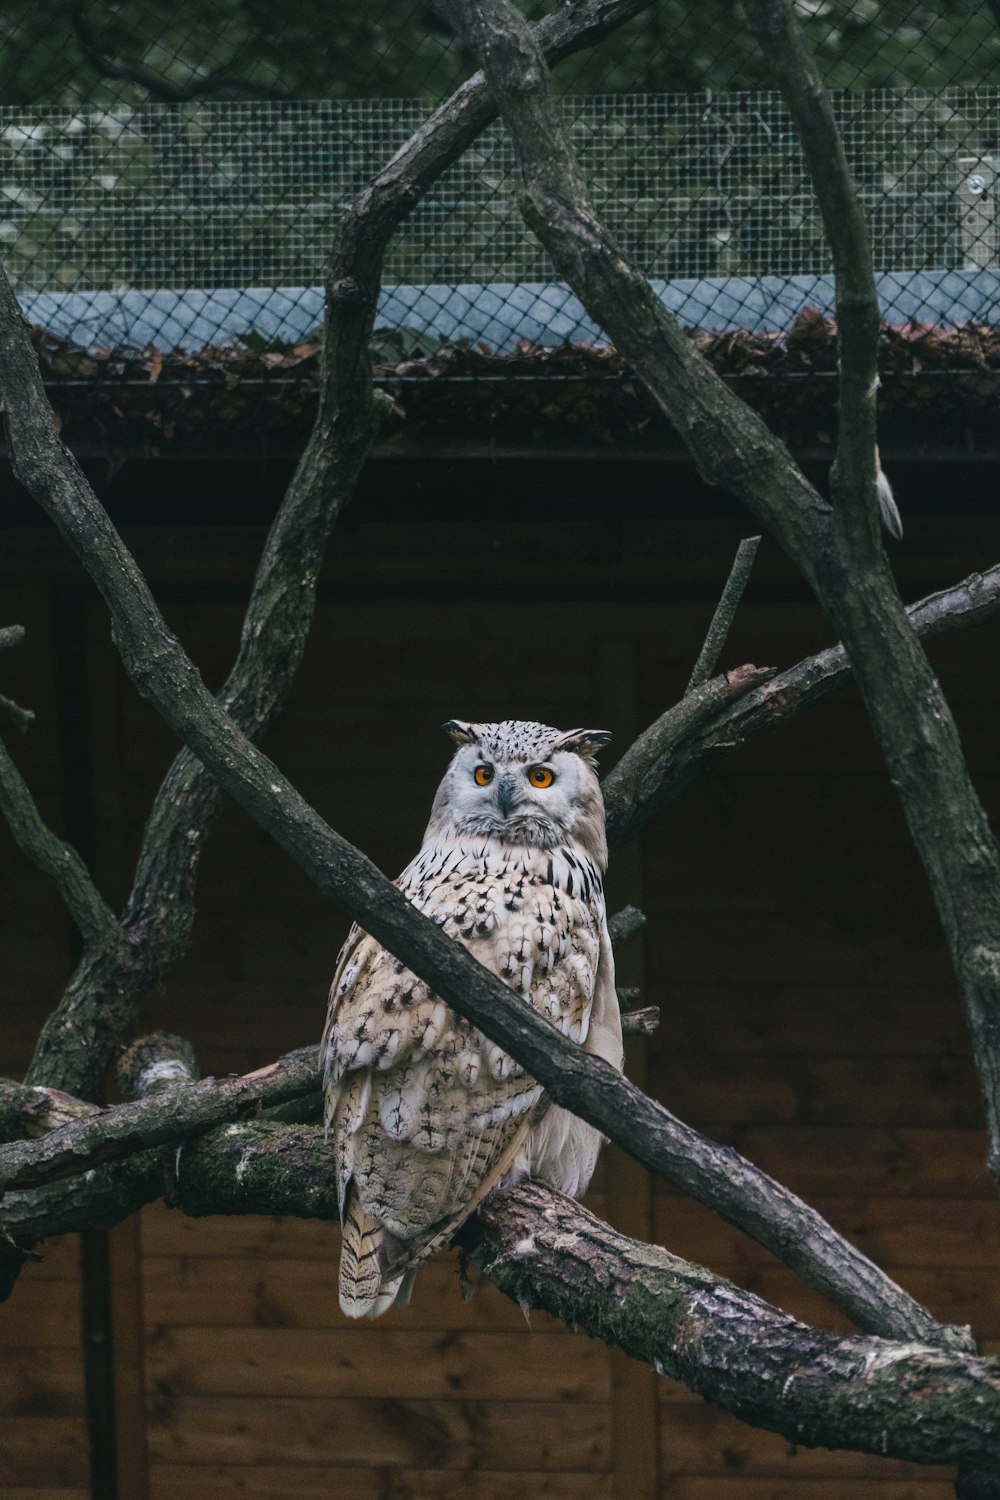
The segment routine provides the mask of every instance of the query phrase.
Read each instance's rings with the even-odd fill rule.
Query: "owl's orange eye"
[[[482,786],[487,786],[494,779],[494,768],[488,764],[482,764],[477,766],[474,772],[474,779],[477,785]]]
[[[552,785],[554,780],[554,773],[544,766],[533,766],[527,771],[528,780],[536,788],[546,788]]]

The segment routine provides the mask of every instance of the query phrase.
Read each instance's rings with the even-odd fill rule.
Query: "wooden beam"
[[[658,1489],[658,1422],[655,1373],[650,1367],[611,1350],[613,1500],[656,1500]],[[639,733],[637,664],[635,641],[610,639],[599,644],[595,664],[595,694],[604,725],[612,729],[619,749],[627,747]],[[614,1145],[608,1150],[608,1218],[617,1229],[643,1242],[651,1241],[653,1231],[651,1182],[647,1171]],[[635,842],[614,854],[608,881],[615,909],[629,903],[642,909],[641,851]],[[641,932],[630,940],[616,955],[616,980],[619,985],[642,985],[643,951]],[[625,1073],[643,1090],[647,1088],[649,1040],[645,1037],[634,1035],[626,1037]]]

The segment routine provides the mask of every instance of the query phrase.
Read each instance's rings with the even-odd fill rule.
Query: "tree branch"
[[[0,694],[0,716],[10,721],[22,733],[26,732],[35,718],[33,711],[24,708],[6,696]]]
[[[783,724],[788,718],[851,683],[854,677],[844,647],[839,645],[805,659],[792,668],[749,685],[743,693],[734,691],[729,673],[730,693],[720,692],[720,704],[706,704],[690,695],[667,711],[644,732],[601,784],[606,805],[609,847],[613,850],[630,841],[666,806],[680,796],[721,757]],[[910,622],[922,640],[932,640],[950,631],[995,621],[1000,615],[1000,568],[1000,564],[982,573],[973,574],[955,586],[929,596],[907,608]]]
[[[744,538],[739,545],[730,574],[712,619],[703,645],[685,690],[685,696],[709,679],[727,640],[732,623],[746,587],[759,546],[761,537]]]
[[[746,1421],[779,1432],[797,1444],[857,1450],[924,1463],[995,1465],[1000,1457],[1000,1361],[914,1343],[902,1344],[811,1329],[752,1295],[659,1248],[634,1242],[603,1224],[579,1204],[534,1182],[490,1197],[461,1235],[481,1270],[521,1307],[539,1307],[642,1360]]]
[[[23,643],[25,636],[25,630],[23,626],[16,625],[0,628],[0,653],[15,648]]]
[[[158,1051],[153,1067],[145,1057],[131,1082],[147,1091],[146,1096],[67,1124],[36,1142],[12,1142],[0,1148],[0,1194],[13,1189],[35,1187],[67,1177],[79,1175],[102,1163],[126,1158],[162,1144],[175,1144],[218,1124],[316,1090],[318,1082],[316,1048],[307,1046],[257,1071],[231,1080],[209,1079],[193,1083],[177,1082],[182,1065],[175,1065],[167,1089],[161,1088],[163,1060]],[[134,1052],[128,1068],[134,1068]]]
[[[88,950],[106,951],[123,943],[123,935],[116,918],[99,893],[82,861],[73,849],[50,830],[41,817],[29,789],[14,764],[4,744],[0,740],[0,809],[12,832],[17,845],[31,862],[53,881]]]
[[[876,403],[880,317],[868,232],[831,103],[788,0],[744,0],[750,27],[767,59],[796,125],[833,258],[837,325],[839,418],[836,456],[831,477],[831,490],[844,513],[845,527],[860,545],[873,552],[880,546],[877,490]]]

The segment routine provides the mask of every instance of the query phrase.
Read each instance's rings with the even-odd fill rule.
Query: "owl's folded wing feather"
[[[366,934],[353,928],[337,963],[323,1045],[327,1084],[327,1122],[331,1130],[345,1234],[359,1224],[357,1256],[376,1257],[385,1278],[428,1258],[516,1162],[543,1091],[508,1054],[455,1014],[428,987]],[[554,903],[536,882],[531,902],[499,924],[479,920],[470,932],[466,906],[453,888],[424,908],[564,1034],[583,1042],[589,1025],[603,914],[602,908],[557,895]],[[354,1299],[350,1310],[383,1310],[389,1281],[377,1298]],[[477,903],[482,911],[504,894],[478,886]]]

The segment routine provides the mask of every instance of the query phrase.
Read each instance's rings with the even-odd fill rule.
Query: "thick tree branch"
[[[462,1237],[485,1274],[521,1306],[540,1307],[645,1361],[748,1422],[781,1433],[797,1444],[857,1450],[919,1462],[985,1466],[1000,1460],[1000,1361],[918,1344],[902,1344],[811,1329],[752,1295],[657,1247],[637,1243],[607,1227],[579,1204],[534,1183],[489,1198]]]
[[[688,741],[701,742],[709,726],[717,723],[735,701],[773,679],[775,669],[747,664],[696,687],[639,735],[602,783],[609,849],[615,849],[634,836],[668,799],[661,795],[669,774],[674,747]]]
[[[0,1142],[40,1138],[66,1125],[100,1113],[99,1107],[57,1090],[22,1084],[14,1080],[0,1079]]]
[[[34,720],[35,715],[31,710],[25,709],[9,698],[4,695],[0,695],[0,716],[10,721],[22,733],[26,732]]]
[[[616,951],[646,926],[647,920],[643,912],[634,906],[628,905],[608,919],[608,929],[612,948]]]
[[[702,473],[743,500],[801,566],[848,651],[874,730],[932,888],[962,993],[980,1075],[990,1143],[989,1166],[1000,1179],[1000,1028],[994,1022],[1000,1003],[1000,851],[969,777],[953,718],[911,626],[868,515],[858,527],[855,506],[827,507],[779,443],[690,347],[680,328],[593,212],[548,83],[546,68],[520,12],[507,0],[438,0],[437,6],[481,59],[517,152],[528,191],[521,211],[593,318],[606,332],[674,424]]]

